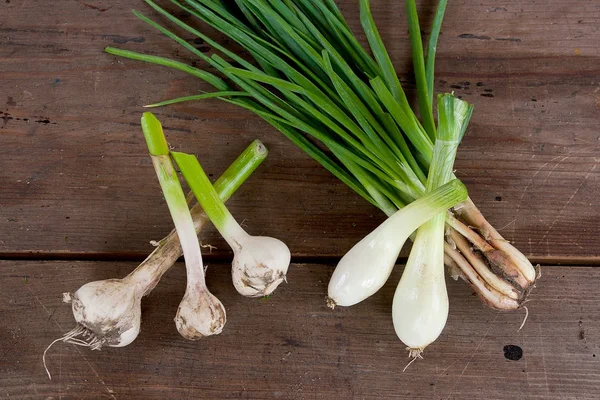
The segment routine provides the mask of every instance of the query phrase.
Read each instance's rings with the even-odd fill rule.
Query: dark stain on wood
[[[517,361],[521,359],[523,355],[523,351],[522,348],[516,345],[505,345],[503,349],[505,358],[513,361]]]
[[[102,12],[108,11],[111,7],[104,7],[98,6],[84,2],[80,0],[76,0],[78,3],[88,8]]]
[[[521,42],[521,39],[519,38],[507,37],[509,38],[495,38],[495,40],[500,41],[520,42]]]
[[[581,340],[585,340],[586,336],[585,333],[585,329],[583,328],[583,324],[582,320],[579,320],[579,324],[578,322],[579,328],[579,339]]]
[[[121,35],[108,34],[106,35],[102,35],[100,36],[104,39],[110,39],[113,43],[120,44],[125,44],[129,42],[138,43],[143,43],[145,42],[145,38],[141,36],[135,36],[129,37]]]
[[[463,33],[462,35],[461,33],[458,37],[462,39],[471,39],[484,40],[488,40],[492,39],[488,36],[484,35],[478,35],[467,33]]]
[[[302,342],[296,339],[289,338],[285,338],[287,339],[284,339],[284,346],[299,347],[306,347]]]

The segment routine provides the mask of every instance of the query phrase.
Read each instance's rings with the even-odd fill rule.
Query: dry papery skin
[[[530,292],[535,286],[536,281],[540,276],[525,256],[516,249],[490,225],[470,199],[452,209],[448,216],[452,227],[446,231],[445,258],[445,263],[454,278],[460,277],[467,282],[485,304],[494,309],[503,310],[514,310],[519,308],[525,303]]]

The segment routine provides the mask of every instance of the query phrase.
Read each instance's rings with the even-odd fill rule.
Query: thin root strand
[[[405,367],[402,372],[405,372],[408,368],[415,360],[419,359],[423,359],[422,355],[423,349],[421,348],[406,348],[409,352],[409,357],[412,358],[409,362]]]
[[[210,244],[201,244],[200,246],[203,248],[208,248],[209,250],[209,254],[213,254],[211,253],[213,252],[211,251],[219,249],[217,247]]]
[[[520,326],[517,331],[518,332],[523,328],[528,318],[529,312],[527,307],[525,306],[521,307],[525,309],[525,316]]]
[[[56,343],[60,341],[67,343],[84,347],[88,347],[94,350],[99,350],[102,346],[102,340],[97,337],[93,332],[81,325],[78,325],[70,331],[66,333],[61,337],[56,339],[44,350],[42,359],[44,368],[50,380],[52,379],[46,361],[46,355],[49,349]]]

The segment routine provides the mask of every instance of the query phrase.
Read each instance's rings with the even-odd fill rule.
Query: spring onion
[[[204,54],[186,40],[136,11],[136,16],[202,60],[213,72],[206,71],[165,58],[107,47],[107,53],[177,69],[197,77],[215,88],[217,98],[253,112],[268,122],[366,200],[390,216],[396,211],[426,194],[426,177],[431,166],[438,129],[434,121],[433,74],[435,52],[447,1],[441,0],[434,19],[426,55],[420,34],[421,30],[414,0],[406,1],[420,118],[411,107],[371,14],[369,0],[359,0],[361,22],[371,52],[361,46],[333,1],[309,0],[238,0],[231,2],[208,0],[170,0],[173,4],[227,36],[248,52],[256,63],[250,63],[189,24],[183,22],[151,0],[144,0],[148,5],[174,25],[208,43],[215,52],[211,55]],[[449,212],[445,220],[448,246],[444,246],[445,260],[455,276],[461,276],[489,306],[499,309],[516,309],[524,302],[537,277],[531,263],[490,225],[469,198]],[[208,97],[203,94],[168,100],[154,105],[168,104]],[[470,117],[470,111],[463,115],[462,136]]]
[[[195,156],[183,153],[171,152],[173,157],[201,206],[202,206],[213,224],[230,246],[235,254],[232,264],[232,280],[237,291],[244,296],[253,297],[260,297],[269,295],[285,280],[291,257],[288,247],[280,240],[265,236],[252,236],[247,233],[234,218],[221,200]]]
[[[177,231],[173,230],[170,234],[158,242],[156,249],[133,271],[123,279],[111,279],[87,283],[73,293],[65,293],[63,297],[65,301],[72,304],[73,314],[77,323],[76,327],[51,343],[43,353],[43,365],[50,379],[50,373],[46,365],[46,354],[52,345],[60,341],[67,343],[88,347],[94,350],[100,350],[103,346],[122,347],[131,343],[140,332],[141,314],[141,298],[149,294],[158,283],[163,275],[177,260],[182,255],[182,251]],[[223,201],[227,201],[262,162],[268,154],[266,148],[259,140],[254,140],[215,182],[214,187]],[[192,207],[191,212],[196,234],[200,233],[209,220],[200,205],[196,204]]]
[[[441,333],[448,317],[449,305],[444,273],[444,243],[445,213],[441,212],[422,225],[418,230],[406,265],[394,296],[392,308],[392,315],[395,331],[402,342],[408,346],[409,356],[414,359],[421,356],[423,349],[437,338]],[[450,94],[438,95],[438,126],[432,160],[427,181],[426,193],[434,192],[437,187],[446,183],[452,176],[454,161],[461,136],[463,124],[472,108]]]

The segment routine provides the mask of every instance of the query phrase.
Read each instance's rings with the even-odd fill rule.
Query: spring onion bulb
[[[405,268],[395,293],[392,306],[392,315],[393,323],[397,336],[407,347],[411,358],[420,357],[421,353],[425,347],[437,339],[445,326],[449,311],[449,304],[444,274],[444,214],[435,217],[419,228]]]
[[[253,297],[262,297],[270,294],[285,280],[291,257],[288,247],[281,241],[272,237],[260,236],[251,236],[243,229],[231,214],[219,197],[195,156],[183,153],[172,152],[172,155],[197,199],[214,225],[233,250],[234,254],[232,265],[232,280],[237,291],[244,296]]]
[[[76,327],[51,343],[43,353],[43,365],[51,379],[45,357],[47,352],[53,344],[60,341],[99,350],[104,346],[121,347],[131,343],[140,331],[141,298],[149,294],[159,282],[162,276],[177,260],[182,254],[181,248],[176,230],[159,241],[157,247],[137,268],[124,278],[89,282],[73,293],[65,293],[63,297],[65,302],[72,304],[74,317],[77,323]],[[214,186],[223,201],[227,201],[263,161],[268,153],[260,140],[254,140],[217,180]],[[209,219],[197,203],[190,209],[197,235],[205,227]]]
[[[421,226],[418,230],[406,265],[394,296],[392,308],[393,323],[396,333],[402,342],[407,345],[410,357],[414,359],[421,356],[422,350],[440,335],[447,321],[449,305],[444,273],[444,251],[445,243],[444,236],[446,213],[443,211]],[[450,94],[438,95],[438,130],[426,186],[426,193],[434,193],[436,189],[452,178],[454,161],[463,130],[463,124],[471,112],[471,106]]]
[[[152,113],[147,112],[142,115],[142,128],[157,176],[177,232],[179,237],[186,265],[187,279],[186,292],[179,306],[175,320],[176,326],[180,334],[187,339],[194,340],[220,333],[226,322],[226,312],[221,302],[206,288],[205,275],[200,246],[186,199],[170,157],[170,152],[159,121]]]
[[[433,217],[444,212],[449,208],[465,200],[467,196],[467,191],[463,184],[457,180],[453,181],[431,192],[398,211],[387,219],[373,231],[354,246],[339,262],[330,280],[328,287],[328,305],[332,308],[336,306],[349,306],[359,303],[377,292],[388,280],[399,254],[405,242],[416,229]],[[443,254],[443,228],[442,230],[442,256]]]

